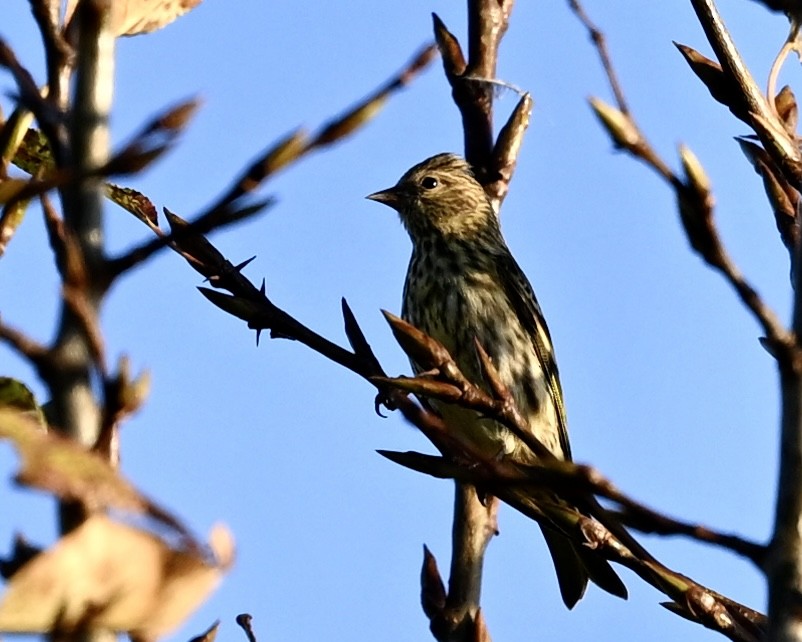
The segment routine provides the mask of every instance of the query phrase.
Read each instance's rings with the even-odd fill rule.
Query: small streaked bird
[[[438,154],[414,166],[405,173],[394,187],[367,196],[396,210],[411,239],[413,248],[404,287],[402,317],[444,345],[468,379],[482,383],[480,364],[475,347],[475,339],[486,350],[528,424],[528,428],[558,459],[571,460],[563,398],[550,335],[531,285],[510,252],[502,236],[497,215],[467,162],[455,154]],[[590,579],[609,592],[626,598],[626,588],[606,561],[588,549],[575,545],[556,529],[540,523],[554,563],[563,602],[571,609],[582,596]],[[524,464],[532,463],[536,456],[505,427],[470,410],[434,401],[430,402],[448,425],[485,453]],[[544,503],[561,501],[550,495]],[[418,373],[422,369],[413,362],[412,368]]]

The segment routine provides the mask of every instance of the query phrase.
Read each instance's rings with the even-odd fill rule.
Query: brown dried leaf
[[[225,541],[221,550],[212,549],[217,559],[205,559],[197,550],[172,548],[153,534],[114,522],[102,515],[93,515],[79,527],[63,537],[50,549],[36,556],[13,575],[0,602],[0,631],[14,633],[73,632],[77,630],[109,629],[113,631],[130,633],[135,638],[153,640],[173,630],[211,593],[232,561],[233,540],[224,528],[215,537]]]
[[[188,532],[178,520],[143,496],[102,458],[95,453],[86,450],[72,441],[53,433],[43,433],[35,422],[14,409],[0,408],[0,438],[6,438],[14,444],[22,463],[15,479],[20,484],[49,492],[61,499],[79,501],[90,510],[110,507],[148,515],[188,537]]]
[[[110,18],[112,33],[117,36],[132,36],[155,31],[167,25],[199,5],[202,0],[115,0],[111,4],[112,13]],[[64,23],[69,25],[79,0],[68,0]]]
[[[22,466],[16,477],[18,483],[50,492],[62,499],[79,500],[91,509],[110,506],[142,513],[148,504],[131,485],[123,479],[99,457],[70,441],[55,434],[44,434],[33,423],[18,412],[0,408],[0,438],[9,439],[15,446],[22,461]]]
[[[47,139],[41,131],[30,127],[25,133],[23,139],[15,149],[15,154],[11,157],[11,162],[18,167],[29,174],[33,175],[42,170],[45,174],[54,168],[55,164],[50,147]]]
[[[158,227],[158,213],[156,208],[147,196],[133,189],[119,186],[108,182],[105,187],[106,189],[106,196],[112,201],[142,221],[152,227]]]

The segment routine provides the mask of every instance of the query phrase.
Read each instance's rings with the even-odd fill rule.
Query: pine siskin
[[[404,287],[402,317],[444,345],[468,379],[478,383],[482,381],[480,364],[474,342],[476,338],[490,356],[505,386],[510,390],[532,433],[559,459],[571,460],[562,393],[550,335],[530,283],[512,256],[501,234],[498,218],[486,194],[464,159],[452,154],[438,154],[409,169],[394,187],[367,196],[396,210],[412,241],[413,249]],[[597,555],[574,544],[554,528],[541,524],[555,567],[563,600],[570,609],[583,596],[589,577],[610,593],[626,598],[626,588],[607,562]],[[535,455],[505,427],[470,410],[443,403],[432,403],[445,420],[484,452],[523,464],[532,463]],[[412,362],[415,372],[422,370]]]

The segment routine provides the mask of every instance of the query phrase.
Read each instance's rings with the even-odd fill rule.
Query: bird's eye
[[[421,186],[425,189],[430,190],[435,188],[439,185],[437,179],[431,176],[425,176],[421,181]]]

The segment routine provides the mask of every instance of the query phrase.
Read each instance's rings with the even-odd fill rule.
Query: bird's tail
[[[590,550],[576,545],[563,534],[546,526],[541,526],[542,531],[551,555],[555,569],[562,598],[566,606],[570,609],[583,597],[589,580],[591,580],[604,590],[616,596],[626,599],[628,594],[625,585],[607,560]]]

